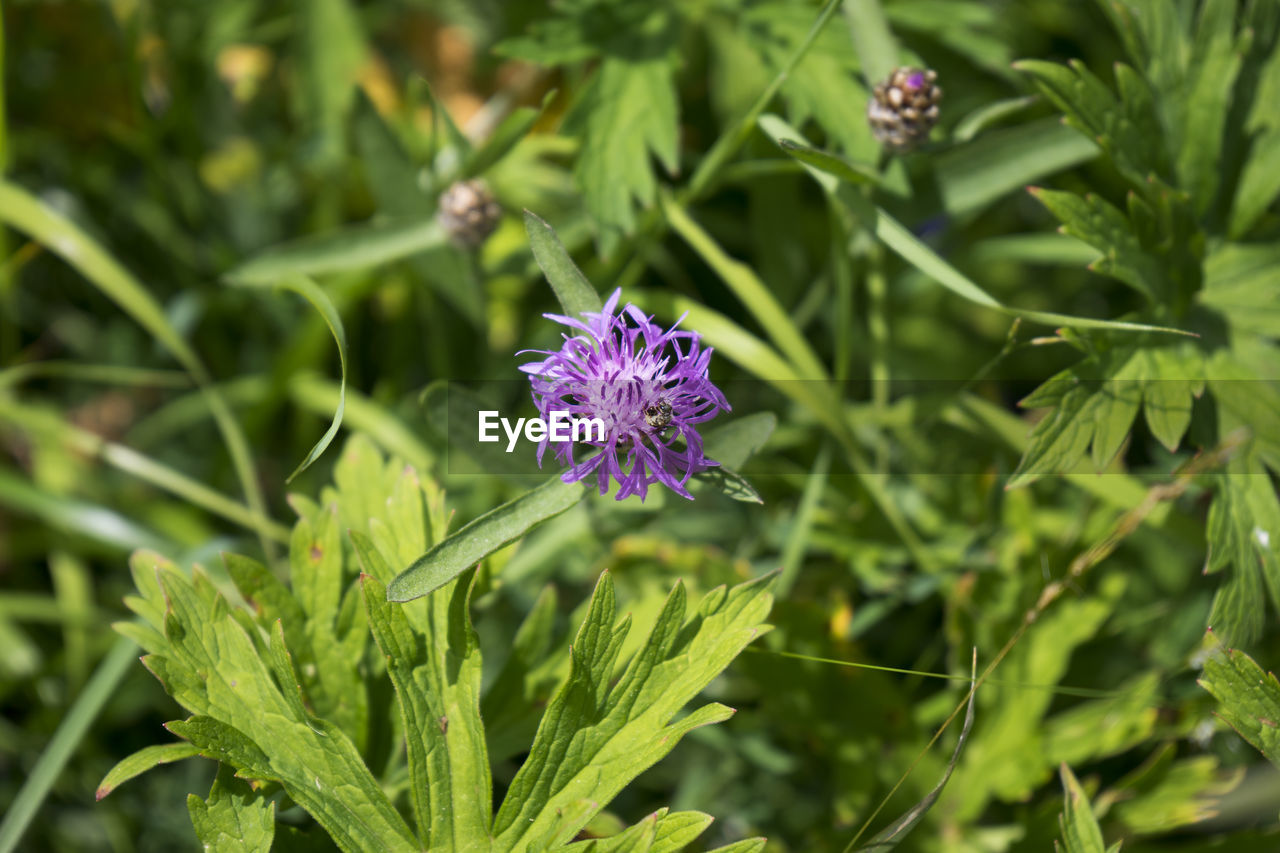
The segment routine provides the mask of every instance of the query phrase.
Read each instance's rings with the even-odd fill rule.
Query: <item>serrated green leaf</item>
[[[1228,472],[1216,475],[1216,494],[1210,507],[1206,530],[1208,549],[1205,572],[1214,573],[1231,566],[1231,574],[1218,592],[1210,616],[1210,624],[1224,641],[1239,644],[1250,643],[1259,636],[1264,622],[1266,598],[1280,610],[1280,504],[1265,469],[1249,456],[1233,461]]]
[[[272,847],[275,830],[275,803],[266,800],[242,780],[237,778],[226,765],[221,765],[207,800],[202,800],[194,794],[189,794],[187,800],[188,811],[195,831],[205,850],[214,853],[268,853]]]
[[[1070,472],[1084,456],[1092,439],[1094,428],[1093,414],[1098,404],[1092,387],[1083,385],[1073,388],[1065,394],[1054,409],[1043,417],[1032,430],[1028,447],[1006,487],[1012,489],[1045,474]]]
[[[586,495],[585,487],[580,483],[566,484],[557,476],[523,495],[484,514],[434,546],[405,569],[387,587],[388,600],[404,602],[426,595],[437,589],[500,548],[516,540],[537,525],[572,507]]]
[[[1060,773],[1065,793],[1063,813],[1059,819],[1064,845],[1061,849],[1066,853],[1109,853],[1103,842],[1102,833],[1092,812],[1087,796],[1069,767],[1064,762],[1060,767]]]
[[[594,812],[583,814],[578,826],[558,824],[555,813],[583,800],[605,803],[633,778],[668,753],[688,730],[727,718],[733,711],[713,702],[672,723],[672,717],[766,628],[762,623],[772,603],[767,588],[773,577],[758,579],[726,591],[723,587],[706,596],[695,619],[685,624],[685,594],[680,583],[673,589],[647,640],[616,685],[610,689],[611,675],[629,625],[629,617],[614,629],[615,603],[612,582],[607,574],[601,578],[574,643],[569,677],[547,707],[528,758],[515,776],[494,822],[495,850],[524,850],[534,837],[550,845],[569,841]],[[560,827],[549,837],[546,833],[554,822]]]
[[[1175,744],[1169,743],[1160,748],[1150,759],[1114,786],[1113,791],[1118,795],[1110,813],[1132,834],[1149,835],[1167,832],[1208,819],[1218,814],[1218,797],[1235,788],[1242,774],[1223,773],[1216,756],[1204,755],[1177,760]]]
[[[189,743],[184,742],[150,746],[143,748],[117,763],[106,775],[99,784],[96,793],[96,799],[101,800],[123,783],[156,766],[200,755],[199,751]]]
[[[1128,66],[1117,64],[1116,74],[1120,95],[1119,99],[1090,71],[1080,62],[1072,61],[1069,67],[1038,60],[1023,60],[1013,64],[1015,68],[1031,76],[1040,90],[1066,115],[1068,123],[1101,146],[1124,177],[1139,191],[1146,191],[1148,174],[1153,173],[1167,181],[1171,179],[1168,157],[1163,145],[1163,136],[1150,91],[1142,80]]]
[[[1234,33],[1238,0],[1207,0],[1200,7],[1198,18],[1192,29],[1192,49],[1187,68],[1182,107],[1184,124],[1176,150],[1176,169],[1179,186],[1191,194],[1196,213],[1203,215],[1214,200],[1222,170],[1221,155],[1224,137],[1224,127],[1232,101],[1232,93],[1249,37],[1247,33],[1238,43]]]
[[[1155,259],[1144,250],[1124,213],[1103,199],[1093,194],[1079,196],[1074,193],[1035,188],[1030,191],[1036,199],[1046,206],[1063,225],[1062,231],[1098,249],[1104,255],[1089,266],[1093,270],[1128,284],[1153,303],[1166,291],[1159,265]]]
[[[1280,50],[1273,49],[1259,70],[1254,99],[1244,129],[1252,138],[1247,159],[1240,175],[1230,219],[1229,233],[1232,239],[1239,240],[1251,229],[1280,193],[1280,118],[1274,106],[1280,101]]]
[[[1198,683],[1220,702],[1219,715],[1245,739],[1274,764],[1280,767],[1280,686],[1274,674],[1264,671],[1246,653],[1233,649],[1221,649],[1206,660],[1203,673]]]
[[[1196,390],[1196,380],[1185,378],[1192,372],[1188,368],[1193,366],[1172,349],[1163,347],[1144,351],[1143,355],[1149,363],[1148,377],[1143,384],[1143,413],[1149,427],[1156,438],[1171,452],[1176,451],[1190,423],[1192,406],[1192,397]]]
[[[405,608],[391,604],[383,586],[370,575],[362,579],[369,620],[396,691],[407,740],[413,809],[420,835],[428,846],[463,852],[486,849],[492,796],[488,754],[480,713],[481,657],[468,612],[472,574],[457,578],[426,601],[411,606],[429,611],[417,621],[425,633],[412,632]]]
[[[582,108],[587,112],[581,148],[574,171],[587,209],[596,221],[602,254],[609,255],[621,237],[635,230],[635,204],[649,206],[654,202],[657,186],[650,163],[650,155],[658,159],[670,175],[678,172],[678,103],[672,62],[665,54],[668,35],[651,32],[632,36],[645,45],[631,47],[626,55],[606,55],[595,75]]]
[[[337,310],[328,296],[314,281],[303,275],[286,275],[269,285],[277,288],[292,291],[307,300],[323,318],[331,333],[337,346],[341,372],[338,403],[329,427],[303,460],[286,479],[286,483],[290,482],[316,460],[331,443],[341,425],[344,413],[347,376],[347,344],[344,326]],[[259,280],[230,279],[231,283],[246,287],[268,286]]]
[[[298,717],[298,706],[283,695],[257,645],[211,585],[197,572],[190,581],[170,565],[148,561],[140,569],[154,567],[155,580],[146,580],[147,571],[138,571],[149,606],[141,609],[154,630],[162,630],[163,647],[143,660],[181,703],[196,715],[189,720],[170,724],[170,729],[210,756],[234,765],[242,777],[280,782],[290,798],[310,812],[343,850],[412,848],[412,834],[374,779],[346,732],[324,719]],[[311,542],[306,536],[298,541],[309,549]]]
[[[604,307],[598,293],[574,263],[550,225],[534,214],[526,210],[524,214],[525,225],[534,257],[555,294],[566,316],[577,318],[586,313],[599,313]]]
[[[1238,240],[1244,238],[1280,194],[1280,127],[1273,127],[1261,133],[1254,139],[1249,156],[1241,173],[1229,228],[1231,239]],[[1274,54],[1280,58],[1280,50]]]

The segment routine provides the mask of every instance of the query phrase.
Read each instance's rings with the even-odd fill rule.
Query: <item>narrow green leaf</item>
[[[545,93],[539,108],[519,107],[506,116],[480,148],[474,150],[465,162],[462,171],[462,177],[471,177],[485,174],[493,166],[504,158],[528,133],[543,114],[558,92],[554,89]]]
[[[784,152],[800,162],[818,169],[851,184],[879,185],[881,178],[879,174],[869,166],[853,162],[833,154],[800,144],[789,139],[779,138],[778,143]],[[760,117],[761,126],[769,133],[772,119],[776,120],[776,116],[766,115]]]
[[[828,379],[826,370],[801,331],[795,324],[770,290],[747,265],[730,257],[701,226],[696,223],[684,208],[665,193],[662,197],[663,211],[669,225],[719,276],[775,343],[781,352],[797,369],[803,378],[821,380]]]
[[[90,680],[79,694],[55,731],[0,820],[0,853],[11,853],[16,850],[23,835],[38,813],[42,803],[108,700],[114,695],[130,667],[134,665],[137,646],[132,640],[122,637],[117,640],[99,664]]]
[[[524,214],[525,225],[534,257],[552,288],[566,316],[577,318],[586,313],[599,313],[603,306],[598,293],[573,262],[551,226],[531,212],[526,210]]]
[[[869,84],[874,85],[887,78],[898,65],[899,47],[885,16],[879,0],[844,0],[842,7],[862,67]]]
[[[331,333],[337,346],[341,373],[338,403],[329,427],[321,438],[312,448],[303,460],[286,479],[286,483],[290,482],[316,460],[331,443],[341,425],[345,408],[345,395],[348,370],[346,337],[342,320],[328,295],[311,279],[303,275],[287,275],[273,283],[274,287],[291,291],[301,296],[311,304],[323,318]],[[229,279],[232,284],[249,287],[264,286],[260,280]]]
[[[434,217],[429,219],[420,219],[360,224],[306,237],[267,249],[228,272],[225,277],[231,284],[271,286],[290,275],[316,276],[331,273],[369,268],[392,262],[429,249],[445,246],[449,239]]]
[[[159,765],[200,755],[199,751],[189,743],[179,742],[145,747],[117,763],[106,775],[99,784],[95,796],[97,800],[101,800],[125,782]]]
[[[720,847],[716,848],[708,853],[763,853],[768,840],[764,838],[752,838],[742,840]]]
[[[451,162],[457,164],[465,161],[471,155],[473,147],[467,136],[454,120],[448,109],[435,93],[425,76],[416,75],[410,78],[409,86],[410,100],[419,103],[425,98],[431,111],[432,119],[432,132],[434,148],[438,151],[447,147],[452,149]],[[442,144],[438,138],[440,125],[443,125],[446,142]]]
[[[1064,845],[1064,853],[1107,853],[1099,825],[1092,812],[1088,799],[1076,778],[1068,766],[1064,762],[1060,767],[1060,774],[1065,792],[1063,813],[1059,819]]]
[[[1130,322],[1084,318],[1050,312],[1024,310],[1002,304],[962,273],[939,256],[887,213],[850,193],[842,193],[842,197],[847,201],[863,221],[874,223],[875,234],[891,249],[927,276],[954,293],[976,304],[996,310],[1009,316],[1020,317],[1049,325],[1063,325],[1081,329],[1106,329],[1136,332],[1155,332],[1195,337],[1193,333],[1177,329]]]
[[[976,685],[970,690],[964,722],[954,750],[941,779],[929,793],[918,803],[878,834],[870,842],[857,849],[867,851],[882,851],[892,849],[898,845],[906,835],[914,829],[936,802],[954,771],[973,724],[977,689]],[[976,649],[975,649],[972,678],[976,679]]]
[[[201,393],[227,448],[251,512],[256,519],[267,519],[266,503],[255,474],[247,439],[221,393],[211,385],[211,376],[195,352],[169,320],[162,307],[137,279],[73,222],[51,209],[16,185],[0,180],[0,221],[26,234],[60,256],[128,314],[173,355],[201,388]],[[276,553],[267,529],[260,526],[258,533],[265,554],[272,559]]]
[[[580,501],[587,493],[582,483],[566,484],[557,476],[540,486],[509,502],[479,517],[430,549],[396,577],[386,589],[389,600],[402,602],[425,596],[477,564],[488,555],[521,537],[536,525],[565,511]]]
[[[189,794],[187,800],[188,811],[195,831],[205,850],[220,853],[269,853],[272,847],[275,831],[275,803],[265,799],[246,782],[236,777],[228,765],[221,765],[206,802],[193,794]]]
[[[64,495],[50,494],[25,478],[0,469],[0,505],[17,514],[34,516],[52,528],[63,533],[86,537],[124,551],[141,548],[169,549],[172,545],[156,533],[107,507],[94,504]]]
[[[710,488],[718,491],[733,500],[749,503],[764,504],[763,500],[754,487],[741,475],[731,469],[722,465],[693,475],[692,479]]]
[[[1032,95],[1000,100],[983,105],[967,115],[958,122],[952,132],[952,140],[957,143],[964,143],[973,140],[977,135],[990,126],[1033,105],[1039,100],[1038,96]]]
[[[745,143],[755,128],[757,120],[773,100],[778,92],[810,50],[843,0],[827,0],[805,37],[744,115],[719,137],[695,170],[685,190],[679,198],[683,204],[697,198],[704,192],[728,161]]]
[[[970,143],[954,146],[934,158],[935,174],[944,209],[952,216],[962,216],[978,211],[992,202],[1043,178],[1096,158],[1100,152],[1095,144],[1052,117],[990,133]]]
[[[302,59],[306,71],[298,75],[296,91],[302,102],[302,116],[314,126],[319,135],[320,147],[316,155],[324,167],[334,165],[343,152],[343,123],[354,98],[358,74],[365,59],[366,49],[358,17],[348,0],[315,0],[300,11],[301,25],[298,29]]]

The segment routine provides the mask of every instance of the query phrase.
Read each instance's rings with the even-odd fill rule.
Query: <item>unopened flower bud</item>
[[[936,72],[909,67],[897,68],[886,80],[874,86],[873,95],[868,104],[867,115],[874,136],[882,145],[894,152],[905,152],[915,147],[925,140],[938,119],[942,90],[935,84]]]
[[[478,248],[496,229],[502,213],[502,209],[486,185],[479,179],[454,182],[439,198],[438,209],[439,222],[452,241],[463,248],[472,249]]]

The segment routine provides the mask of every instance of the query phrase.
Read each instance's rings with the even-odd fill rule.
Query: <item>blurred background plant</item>
[[[212,783],[210,762],[168,764],[95,804],[91,793],[116,760],[160,739],[178,708],[107,626],[125,615],[128,552],[145,547],[219,575],[221,550],[280,560],[293,516],[285,494],[317,495],[332,478],[336,447],[285,486],[342,406],[342,426],[439,480],[464,521],[523,491],[521,480],[453,475],[424,388],[438,379],[513,379],[518,348],[555,345],[554,309],[516,212],[526,207],[551,222],[599,293],[617,287],[668,323],[683,313],[718,351],[715,373],[738,417],[773,410],[779,424],[745,469],[764,506],[703,494],[693,506],[657,493],[644,503],[586,500],[485,561],[494,588],[473,605],[485,649],[506,647],[545,583],[561,589],[558,637],[576,627],[567,610],[610,568],[623,609],[651,620],[677,577],[698,593],[780,568],[770,635],[706,690],[739,714],[690,738],[611,803],[605,834],[663,805],[715,814],[707,846],[761,833],[778,850],[840,850],[922,799],[941,776],[959,726],[923,748],[965,696],[971,646],[984,666],[1018,638],[978,697],[977,722],[948,788],[903,848],[954,851],[1044,850],[1060,831],[1059,764],[1070,804],[1087,794],[1104,836],[1130,850],[1275,850],[1280,786],[1272,766],[1214,718],[1215,698],[1194,683],[1216,633],[1270,667],[1280,651],[1267,602],[1280,598],[1279,364],[1280,6],[1268,0],[758,2],[520,2],[76,3],[11,0],[3,5],[0,282],[0,846],[29,850],[171,850],[191,845],[185,796]],[[904,157],[883,157],[865,120],[868,89],[901,64],[933,69],[946,97],[932,141]],[[455,180],[481,177],[508,214],[476,252],[450,239],[435,218],[437,199]],[[1067,807],[1062,832],[1069,850],[1095,849],[1081,813]],[[495,784],[510,782],[518,756],[493,747]],[[840,665],[840,661],[948,674],[951,681]],[[1057,595],[1036,621],[1024,619],[1049,588]],[[1190,330],[1195,339],[1116,323]]]

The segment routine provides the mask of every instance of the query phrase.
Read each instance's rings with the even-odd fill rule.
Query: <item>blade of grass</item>
[[[697,328],[703,339],[723,355],[809,410],[817,420],[835,436],[859,482],[919,565],[927,569],[935,565],[934,554],[923,545],[885,489],[885,477],[870,472],[847,421],[840,414],[841,408],[830,383],[803,379],[792,365],[769,346],[724,316],[689,299],[652,293],[638,303],[655,305],[664,313],[679,316],[687,312],[690,328]]]
[[[756,122],[796,67],[808,52],[842,0],[827,0],[810,30],[787,62],[743,116],[728,130],[720,136],[693,173],[688,184],[678,196],[682,204],[687,204],[700,197],[727,162],[744,144],[754,130]]]
[[[824,442],[813,464],[798,506],[794,514],[781,557],[781,572],[775,588],[778,599],[786,598],[795,582],[815,518],[819,502],[826,486],[831,462],[830,443]]]
[[[115,693],[119,684],[136,659],[138,648],[132,640],[120,637],[107,653],[57,729],[0,822],[0,853],[9,853],[16,849],[23,835],[34,819],[53,785],[105,704]]]
[[[367,397],[350,389],[346,393],[346,407],[345,420],[352,430],[365,433],[383,448],[419,470],[426,471],[435,464],[437,454],[396,416]],[[309,373],[303,373],[292,378],[289,385],[289,394],[295,404],[322,416],[334,410],[340,389],[328,379]]]
[[[935,175],[945,211],[952,216],[962,216],[979,210],[993,201],[1048,176],[1096,158],[1101,152],[1093,141],[1052,117],[988,134],[973,142],[954,146],[934,159]]]
[[[274,283],[275,287],[292,291],[306,299],[319,313],[330,330],[338,349],[341,373],[337,404],[333,412],[330,426],[297,467],[284,481],[288,484],[316,460],[330,444],[340,428],[344,413],[348,368],[346,335],[341,317],[326,293],[311,278],[298,274],[286,276]],[[232,280],[233,284],[250,287],[262,286],[258,281],[238,281]]]
[[[1182,335],[1196,337],[1194,333],[1172,328],[1131,322],[1086,318],[1052,312],[1021,309],[1001,303],[918,239],[903,225],[863,195],[858,186],[834,184],[838,176],[823,171],[822,167],[805,163],[811,174],[827,192],[833,192],[888,247],[930,279],[968,301],[1007,315],[1049,325]],[[795,146],[783,144],[788,140],[794,143],[801,137],[793,129],[787,128],[787,134],[778,137],[779,146],[789,154],[794,154]],[[772,134],[783,129],[784,123],[775,118],[768,126]]]
[[[262,530],[276,542],[288,543],[290,535],[289,529],[271,519],[256,516],[252,510],[194,479],[126,446],[105,440],[96,434],[65,422],[55,415],[39,409],[22,406],[11,401],[0,414],[0,422],[6,422],[33,435],[54,436],[73,452],[93,458],[99,458],[111,466],[250,530]]]
[[[251,510],[258,518],[267,519],[266,502],[255,474],[246,437],[223,397],[218,393],[204,364],[166,316],[161,306],[139,281],[74,223],[44,205],[24,190],[6,181],[0,181],[0,220],[29,236],[59,255],[127,313],[173,355],[200,387],[230,455],[233,466]],[[274,562],[275,547],[265,529],[260,526],[256,529],[265,557]]]
[[[765,331],[781,352],[794,366],[803,379],[825,380],[829,377],[825,368],[800,331],[767,287],[748,266],[730,257],[701,226],[694,221],[683,207],[666,193],[661,193],[660,202],[669,225],[719,276]]]
[[[106,507],[42,491],[24,478],[0,469],[0,505],[14,512],[33,516],[55,529],[69,534],[80,535],[111,547],[127,551],[142,548],[167,551],[172,547],[163,538],[132,520]]]
[[[33,378],[55,378],[86,382],[142,387],[177,388],[190,388],[192,384],[191,377],[180,371],[140,368],[123,365],[91,364],[67,361],[36,361],[23,363],[0,371],[0,388],[15,386]]]
[[[233,283],[244,285],[271,285],[289,275],[317,275],[374,267],[404,258],[429,249],[447,245],[448,238],[436,218],[385,223],[365,223],[306,237],[270,248],[244,262],[226,274],[225,278]]]
[[[843,0],[843,11],[850,28],[852,39],[865,77],[871,86],[889,77],[898,64],[899,48],[878,0]]]
[[[961,752],[968,738],[974,719],[975,703],[977,688],[976,684],[968,693],[967,708],[964,723],[951,757],[939,782],[923,799],[890,825],[879,833],[859,850],[889,850],[896,846],[921,820],[938,799],[951,776],[959,760]],[[977,651],[974,647],[971,666],[971,677],[976,678]],[[851,849],[856,842],[856,836],[845,850]]]

